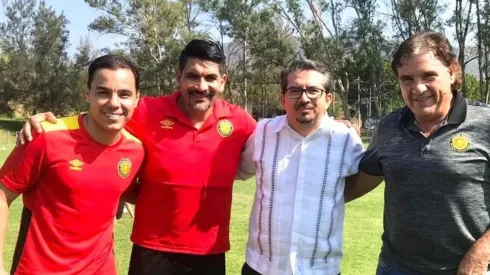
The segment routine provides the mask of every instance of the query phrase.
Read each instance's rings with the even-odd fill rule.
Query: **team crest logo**
[[[77,159],[75,159],[70,161],[69,162],[70,166],[69,169],[72,170],[81,171],[84,164],[83,162]]]
[[[218,124],[217,129],[219,134],[224,137],[228,137],[232,134],[233,130],[233,124],[228,120],[220,120]]]
[[[173,129],[174,122],[173,122],[169,120],[162,120],[164,121],[160,121],[161,127],[161,128],[166,129]]]
[[[471,143],[469,138],[466,135],[460,134],[453,136],[450,141],[450,145],[452,149],[458,152],[463,152],[467,151],[470,147]]]
[[[119,175],[123,178],[125,178],[130,174],[132,165],[130,160],[126,158],[125,158],[121,160],[120,161],[118,164],[118,171]]]

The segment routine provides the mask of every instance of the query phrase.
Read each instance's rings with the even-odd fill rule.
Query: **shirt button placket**
[[[300,157],[298,165],[298,174],[296,188],[296,193],[294,201],[294,214],[292,222],[293,224],[292,229],[293,227],[292,233],[290,262],[293,273],[294,273],[296,269],[297,257],[301,257],[303,255],[298,255],[298,247],[299,237],[298,233],[300,229],[301,219],[303,215],[302,211],[303,207],[302,205],[302,201],[305,185],[306,174],[305,170],[307,163],[307,158],[306,160],[307,153],[307,149],[309,142],[308,138],[304,138],[301,143],[301,148]]]

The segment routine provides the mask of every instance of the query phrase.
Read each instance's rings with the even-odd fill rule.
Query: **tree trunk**
[[[482,67],[483,66],[482,61],[483,54],[482,49],[482,35],[481,16],[481,12],[480,7],[479,0],[476,0],[476,4],[477,26],[477,38],[478,60],[479,81],[480,87],[479,85],[480,90],[480,96],[482,101],[486,100],[486,96],[484,84],[484,77]]]
[[[244,108],[248,113],[248,101],[247,88],[248,90],[247,81],[247,64],[246,66],[247,60],[247,43],[245,40],[243,43],[243,69],[243,86],[244,104]]]
[[[339,90],[339,93],[342,99],[343,107],[344,119],[346,120],[350,120],[350,116],[348,102],[348,95],[349,83],[347,79],[344,86],[343,80],[339,78],[337,81],[337,86]]]

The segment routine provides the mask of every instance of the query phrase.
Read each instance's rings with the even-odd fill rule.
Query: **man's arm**
[[[245,147],[241,155],[240,161],[237,174],[236,179],[245,180],[250,178],[255,175],[256,171],[256,164],[254,160],[253,161],[253,156],[255,149],[255,133],[253,133],[248,139],[246,143]]]
[[[6,234],[9,215],[9,209],[10,205],[15,199],[19,194],[13,192],[9,190],[0,182],[0,275],[6,275],[8,274],[5,269],[4,260],[4,251]]]
[[[140,186],[137,178],[135,178],[131,184],[122,195],[121,198],[124,201],[134,205],[139,194]]]
[[[483,274],[481,275],[487,274],[488,266],[490,262],[490,230],[487,230],[472,246],[466,253],[459,265],[457,275],[464,275]]]
[[[344,200],[347,202],[354,200],[375,189],[383,180],[384,171],[380,161],[378,135],[377,131],[373,136],[370,144],[367,150],[359,154],[359,147],[363,147],[362,142],[359,137],[355,144],[354,155],[359,156],[353,164],[356,166],[355,173],[350,174],[351,176],[347,177],[345,181]]]
[[[34,139],[30,143],[14,148],[0,169],[0,261],[0,274],[4,273],[3,256],[9,211],[9,207],[11,203],[18,195],[33,187],[37,182],[40,176],[44,166],[45,150],[45,133],[39,134],[33,133]]]
[[[377,187],[383,180],[383,176],[374,176],[361,172],[357,173],[357,174],[347,177],[345,181],[345,185],[344,196],[345,202],[349,202],[358,198],[371,191]]]

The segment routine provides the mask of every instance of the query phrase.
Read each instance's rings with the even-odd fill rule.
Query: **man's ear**
[[[223,74],[221,78],[222,82],[221,80],[221,85],[225,85],[226,84],[228,80],[228,76],[225,74]]]
[[[285,110],[285,102],[286,98],[284,93],[281,93],[280,98],[280,103],[281,105],[283,110]]]
[[[137,107],[140,99],[140,93],[139,89],[136,93],[136,99],[134,105],[135,109]]]
[[[333,94],[331,93],[326,93],[325,99],[326,101],[326,106],[325,110],[328,110],[331,105],[332,105],[333,101]]]

